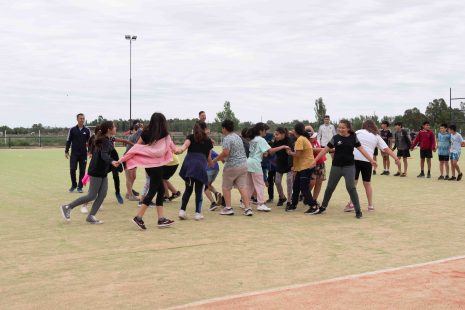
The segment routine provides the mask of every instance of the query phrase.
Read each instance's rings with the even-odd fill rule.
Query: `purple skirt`
[[[187,182],[191,179],[197,180],[208,186],[208,176],[206,171],[208,164],[205,154],[193,152],[188,152],[184,160],[179,174],[183,180]]]

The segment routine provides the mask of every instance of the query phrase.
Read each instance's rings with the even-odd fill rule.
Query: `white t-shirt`
[[[361,129],[356,132],[357,137],[360,142],[362,146],[369,155],[373,156],[375,148],[378,147],[381,151],[388,147],[384,140],[382,139],[380,135],[375,135],[364,129]],[[368,162],[368,160],[362,155],[358,149],[354,149],[354,159],[360,161],[364,161]]]
[[[333,136],[337,134],[335,127],[331,124],[326,125],[322,124],[319,128],[317,138],[320,144],[323,148],[327,146],[328,142],[333,138]]]

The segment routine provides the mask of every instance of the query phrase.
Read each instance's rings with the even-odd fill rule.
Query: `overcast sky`
[[[210,121],[221,108],[225,100],[229,100],[239,120],[273,120],[314,119],[313,105],[316,98],[323,97],[330,115],[335,119],[363,114],[391,115],[402,114],[405,109],[416,106],[423,111],[430,100],[442,97],[448,101],[450,86],[456,96],[465,97],[465,4],[464,0],[416,1],[401,0],[381,1],[277,1],[229,0],[143,1],[89,0],[9,1],[0,6],[2,14],[0,25],[3,41],[0,47],[0,63],[2,75],[0,90],[0,125],[27,126],[37,123],[53,126],[68,126],[75,123],[75,113],[84,112],[89,120],[101,115],[107,118],[129,118],[129,42],[123,38],[125,34],[135,34],[139,38],[132,44],[133,74],[133,118],[149,118],[154,111],[161,111],[169,118],[194,118],[199,110],[205,110]]]

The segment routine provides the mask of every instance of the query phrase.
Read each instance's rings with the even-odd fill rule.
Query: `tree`
[[[225,101],[223,111],[219,112],[216,114],[215,121],[216,123],[220,123],[227,119],[233,121],[235,128],[236,130],[237,128],[238,130],[240,121],[239,120],[235,115],[231,108],[231,105],[229,101]]]
[[[324,117],[326,114],[326,108],[322,98],[321,97],[316,100],[315,101],[315,108],[314,106],[315,117],[317,124],[323,124],[324,118]]]
[[[444,99],[440,98],[441,99],[435,99],[431,102],[428,105],[426,109],[425,114],[426,118],[428,118],[433,128],[438,128],[441,124],[445,123],[449,123],[450,117],[450,111]]]
[[[426,116],[422,113],[421,113],[419,109],[415,107],[416,108],[409,109],[405,111],[402,120],[404,127],[406,127],[412,130],[419,131],[423,123],[426,119]]]

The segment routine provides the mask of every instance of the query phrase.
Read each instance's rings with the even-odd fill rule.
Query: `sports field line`
[[[465,255],[460,256],[455,256],[443,259],[422,263],[390,268],[374,271],[328,279],[319,281],[293,285],[280,287],[241,294],[231,295],[209,299],[187,304],[166,308],[166,310],[172,310],[183,309],[191,307],[200,306],[216,302],[225,301],[238,298],[249,297],[265,294],[278,292],[295,289],[303,288],[323,284],[361,278],[366,276],[377,275],[392,272],[405,270],[440,264],[442,263],[465,259]]]

